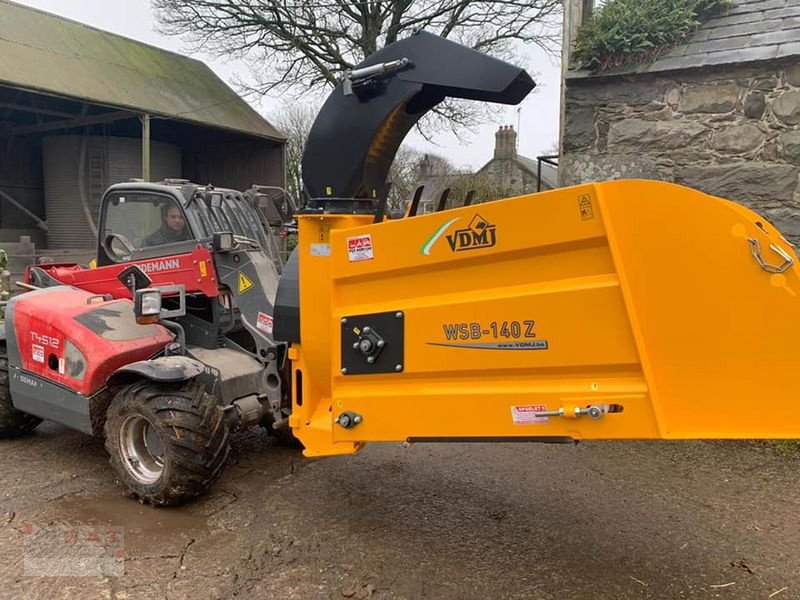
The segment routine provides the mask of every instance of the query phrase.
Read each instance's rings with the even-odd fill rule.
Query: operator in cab
[[[162,224],[160,228],[145,238],[143,242],[145,247],[155,246],[165,244],[188,240],[190,238],[183,215],[179,207],[173,202],[163,204],[161,208]]]

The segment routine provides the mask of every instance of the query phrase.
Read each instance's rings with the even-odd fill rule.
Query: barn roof
[[[258,137],[280,140],[286,139],[202,62],[45,12],[5,0],[0,0],[0,85],[89,102],[244,133]]]

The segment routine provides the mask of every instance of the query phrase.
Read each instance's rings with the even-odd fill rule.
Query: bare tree
[[[271,122],[287,137],[286,152],[286,170],[287,190],[297,202],[302,202],[303,196],[303,187],[301,165],[303,152],[306,140],[319,108],[312,105],[304,104],[288,104],[280,110],[275,112],[269,116]]]
[[[315,105],[303,104],[290,104],[268,115],[270,121],[287,137],[286,152],[286,168],[287,190],[296,201],[303,202],[302,159],[305,144],[318,110]],[[397,211],[402,209],[413,194],[420,176],[419,167],[423,154],[413,148],[402,146],[395,157],[389,173],[388,179],[391,184],[387,203],[390,210]]]
[[[259,92],[288,92],[296,98],[309,91],[322,91],[336,85],[343,74],[379,49],[421,28],[498,57],[514,60],[521,44],[538,46],[548,52],[555,52],[560,31],[561,0],[498,0],[492,1],[446,0],[152,0],[162,33],[182,36],[191,42],[194,50],[247,59],[252,67],[255,81],[251,88]],[[439,107],[438,113],[446,118],[450,130],[473,126],[485,105],[461,102],[448,102]]]
[[[420,181],[420,174],[419,165],[424,155],[417,150],[406,146],[401,146],[395,157],[389,172],[388,180],[390,185],[387,201],[387,207],[390,214],[394,214],[404,211],[406,205],[411,199],[416,188]]]

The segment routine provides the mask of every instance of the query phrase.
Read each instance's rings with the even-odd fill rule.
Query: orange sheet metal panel
[[[769,247],[771,243],[795,256],[777,231],[755,214],[732,203],[677,186],[657,182],[625,181],[585,185],[384,223],[342,228],[341,216],[329,222],[329,255],[312,257],[301,226],[301,323],[304,349],[314,358],[301,364],[313,385],[292,424],[312,455],[356,450],[361,442],[438,438],[514,438],[569,437],[576,439],[800,437],[800,428],[793,413],[791,376],[799,361],[791,350],[800,333],[789,317],[797,309],[799,284],[795,266],[780,274],[768,273],[753,256],[751,239],[758,239],[767,262],[783,262]],[[403,364],[399,372],[352,374],[340,370],[356,350],[342,345],[342,319],[395,311],[403,314]],[[345,429],[334,421],[343,412],[360,416],[359,425]],[[600,419],[574,415],[590,406],[602,407]],[[542,411],[564,413],[542,417]]]

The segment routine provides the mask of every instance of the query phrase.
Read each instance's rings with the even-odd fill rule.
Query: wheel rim
[[[161,476],[163,469],[164,446],[155,428],[147,419],[139,415],[130,415],[124,418],[120,428],[120,450],[123,464],[128,472],[139,482],[149,484],[156,482]]]

